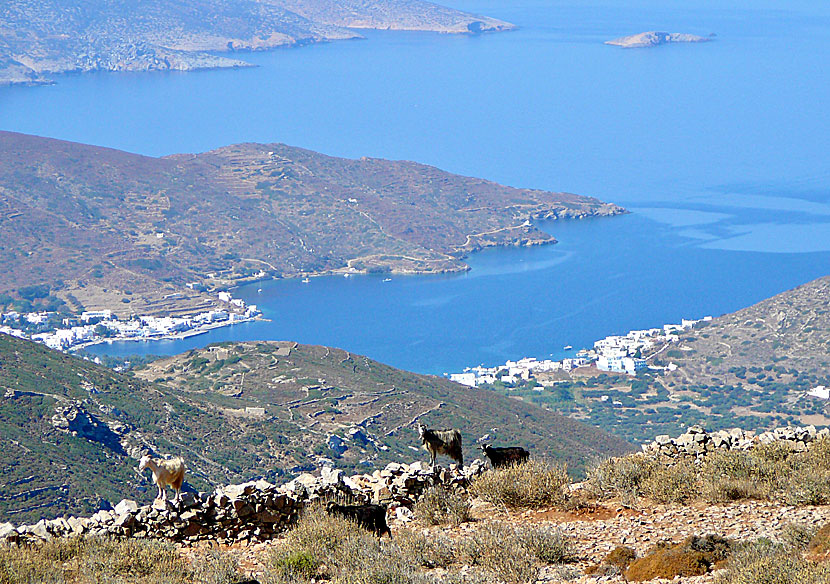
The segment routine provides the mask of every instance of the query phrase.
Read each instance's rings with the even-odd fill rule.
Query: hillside
[[[48,82],[50,75],[65,72],[175,70],[248,66],[244,61],[208,53],[244,50],[259,50],[360,37],[346,27],[431,31],[451,33],[509,30],[513,25],[491,18],[472,15],[419,0],[385,0],[370,3],[354,0],[146,0],[138,3],[127,0],[92,0],[78,4],[64,0],[9,0],[0,12],[0,84]]]
[[[830,278],[823,277],[763,301],[755,305],[715,319],[707,326],[697,328],[682,336],[679,343],[656,358],[657,363],[675,363],[679,369],[665,374],[664,383],[669,387],[680,388],[696,402],[725,415],[743,415],[767,418],[775,415],[792,417],[791,421],[827,425],[830,421],[827,401],[803,395],[809,390],[821,384],[830,387]]]
[[[226,287],[256,278],[292,276],[345,270],[417,273],[464,270],[463,256],[486,246],[540,244],[554,239],[533,227],[527,220],[609,215],[623,212],[619,207],[576,195],[506,187],[485,180],[458,176],[418,163],[364,158],[357,160],[336,158],[280,144],[239,144],[204,153],[154,158],[103,148],[0,131],[0,292],[19,297],[20,288],[44,284],[76,310],[112,309],[118,313],[157,314],[196,311],[208,298],[184,286],[193,281],[210,289]]]
[[[508,393],[607,429],[637,444],[659,434],[674,434],[688,426],[699,424],[711,430],[731,427],[737,424],[746,429],[764,430],[787,424],[830,426],[830,400],[808,395],[808,391],[819,386],[830,386],[830,277],[823,277],[739,311],[697,324],[694,328],[680,333],[677,342],[660,344],[642,355],[658,370],[643,370],[634,378],[621,374],[599,372],[594,367],[559,373],[555,383],[543,392],[522,388]]]
[[[188,483],[197,489],[262,477],[272,480],[315,468],[321,460],[334,460],[341,469],[370,470],[391,461],[409,461],[427,454],[419,449],[415,421],[461,428],[469,461],[479,455],[474,442],[487,434],[494,442],[522,444],[538,455],[566,461],[573,472],[580,472],[592,457],[623,453],[632,446],[603,431],[533,406],[486,392],[466,388],[440,378],[404,372],[341,350],[284,343],[247,343],[213,346],[155,362],[138,372],[139,379],[6,335],[0,335],[0,421],[4,447],[0,460],[5,472],[0,490],[0,521],[20,522],[67,513],[96,511],[104,501],[116,502],[122,498],[150,498],[147,480],[135,474],[136,457],[148,449],[161,453],[183,455],[188,463]]]

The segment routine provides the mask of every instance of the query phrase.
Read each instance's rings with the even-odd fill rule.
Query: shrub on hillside
[[[599,499],[606,499],[617,496],[627,505],[633,504],[638,498],[644,494],[645,484],[659,465],[658,461],[639,454],[635,454],[622,457],[617,457],[604,460],[593,466],[588,472],[588,486],[591,492]]]
[[[467,495],[446,488],[442,486],[436,486],[428,488],[416,503],[413,510],[415,517],[428,525],[441,525],[448,524],[455,525],[472,520],[471,511],[471,504]]]
[[[181,556],[172,544],[152,540],[95,538],[77,538],[55,539],[35,547],[0,546],[0,584],[94,584],[100,582],[111,584],[227,584],[240,580],[241,574],[237,565],[229,556],[218,552],[212,552],[190,565]]]
[[[342,517],[329,515],[322,506],[316,505],[306,509],[294,528],[287,533],[284,543],[272,551],[266,562],[266,582],[279,583],[286,582],[307,582],[318,576],[325,577],[334,582],[344,581],[348,574],[361,572],[364,581],[371,582],[373,578],[363,573],[370,564],[387,573],[391,568],[382,552],[379,538]],[[403,582],[412,574],[412,566],[402,558],[398,559],[397,571]]]
[[[796,524],[788,523],[783,528],[781,537],[782,545],[789,551],[799,553],[807,549],[810,544],[817,535],[818,529],[814,526],[806,524]]]
[[[500,523],[489,523],[464,538],[460,545],[459,554],[462,560],[473,566],[479,566],[496,575],[501,581],[511,584],[521,584],[535,582],[541,566],[569,561],[572,556],[570,541],[557,530],[546,527],[534,527],[519,529]]]
[[[526,584],[534,581],[541,566],[563,562],[571,557],[571,544],[561,533],[548,527],[516,528],[498,523],[491,523],[466,533],[464,537],[456,541],[440,533],[403,530],[398,532],[393,540],[379,538],[340,517],[331,517],[319,506],[308,509],[280,544],[271,551],[261,581],[265,584],[298,584],[321,580],[336,584],[422,584],[443,583],[466,584]],[[463,562],[469,566],[462,573],[458,569]]]
[[[410,530],[403,530],[395,536],[395,544],[399,549],[402,556],[410,559],[419,566],[427,568],[446,568],[452,564],[455,559],[456,554],[454,541],[443,535],[434,533],[428,535]]]
[[[726,572],[718,580],[718,584],[827,584],[830,580],[830,564],[809,562],[796,553],[788,553],[782,545],[772,543],[766,539],[737,546],[726,565]]]
[[[681,459],[671,465],[656,466],[648,477],[644,479],[642,486],[644,493],[652,500],[659,503],[682,503],[694,498],[699,494],[697,470],[691,462],[685,459]]]
[[[541,508],[564,505],[566,499],[565,489],[570,481],[564,466],[538,460],[531,460],[524,463],[489,471],[477,478],[470,487],[470,493],[491,503],[512,508]]]
[[[625,572],[627,579],[634,581],[645,581],[657,578],[673,579],[678,576],[684,577],[702,575],[711,570],[717,563],[722,562],[728,557],[732,544],[726,539],[716,535],[708,535],[701,537],[693,536],[676,545],[668,544],[658,545],[643,557],[633,560]]]

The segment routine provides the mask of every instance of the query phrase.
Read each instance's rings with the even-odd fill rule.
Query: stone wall
[[[648,454],[676,457],[686,456],[699,457],[716,450],[749,450],[760,444],[779,442],[788,446],[795,451],[806,451],[814,441],[830,436],[830,429],[825,428],[818,430],[813,425],[804,427],[785,427],[767,431],[757,434],[753,431],[747,431],[737,428],[708,432],[700,426],[689,427],[687,432],[675,438],[665,435],[657,436],[653,442],[642,445],[642,450]]]
[[[166,539],[186,543],[208,540],[226,543],[241,541],[263,541],[286,529],[295,522],[305,505],[320,499],[353,502],[377,502],[393,506],[410,507],[429,486],[442,485],[448,488],[466,488],[470,480],[484,471],[485,463],[478,459],[462,470],[456,467],[431,469],[426,463],[416,462],[408,465],[393,463],[371,474],[347,476],[340,470],[325,467],[319,476],[304,474],[279,487],[263,480],[221,487],[210,493],[184,493],[177,505],[169,501],[140,506],[133,500],[123,500],[110,510],[100,510],[90,517],[63,517],[15,527],[10,523],[0,524],[0,540],[23,543],[75,535],[106,535],[110,536]]]

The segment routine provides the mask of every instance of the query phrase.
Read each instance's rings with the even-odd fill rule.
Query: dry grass
[[[588,472],[589,491],[600,500],[618,496],[624,505],[634,506],[640,497],[662,503],[682,503],[692,500],[701,500],[711,503],[720,503],[747,499],[768,500],[793,505],[816,505],[830,503],[830,440],[817,441],[807,452],[793,452],[783,443],[761,444],[748,451],[715,450],[696,462],[686,458],[650,457],[640,453],[601,461]]]
[[[427,489],[416,503],[413,510],[416,518],[428,525],[441,525],[450,524],[455,526],[472,520],[470,499],[466,494],[451,490],[440,485]]]
[[[526,584],[534,581],[543,565],[557,564],[570,559],[570,543],[560,532],[548,527],[518,529],[498,523],[485,524],[456,540],[435,531],[399,530],[392,540],[380,539],[340,518],[328,516],[321,508],[312,508],[306,512],[292,531],[288,532],[283,544],[272,551],[266,563],[267,571],[262,581],[266,584],[298,584],[323,579],[333,584],[424,584],[443,582],[463,584]]]
[[[767,541],[758,541],[739,546],[728,560],[725,574],[716,579],[717,584],[827,584],[830,580],[830,563],[816,563],[803,559],[799,554],[788,552],[784,546]]]
[[[117,540],[105,538],[77,538],[56,539],[34,547],[0,546],[0,584],[92,584],[103,582],[110,584],[228,584],[239,580],[242,575],[235,561],[225,554],[212,552],[191,565],[183,559],[172,544],[150,540]]]
[[[628,455],[630,456],[606,459],[594,465],[588,472],[588,486],[592,494],[599,499],[607,499],[618,495],[624,504],[629,506],[634,504],[638,498],[644,495],[644,483],[653,474],[658,462],[641,454]]]
[[[524,463],[486,472],[475,480],[470,488],[470,494],[481,498],[491,503],[512,508],[540,508],[562,506],[567,502],[565,488],[569,483],[569,478],[563,465],[537,460],[531,460]]]

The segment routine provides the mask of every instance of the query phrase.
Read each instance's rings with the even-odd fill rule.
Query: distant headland
[[[8,0],[0,14],[0,85],[51,83],[51,75],[68,72],[113,71],[188,70],[252,66],[247,62],[215,53],[264,50],[363,37],[355,29],[411,30],[461,34],[509,30],[516,27],[512,24],[489,17],[474,15],[420,0],[381,0],[369,3],[356,0],[205,0],[195,3],[184,0],[146,0],[132,4],[91,0],[80,5],[68,0],[44,0],[39,2]]]
[[[642,48],[655,46],[672,43],[692,43],[707,42],[713,39],[710,37],[704,37],[691,34],[651,31],[623,37],[604,42],[608,45],[619,46],[625,48]]]

